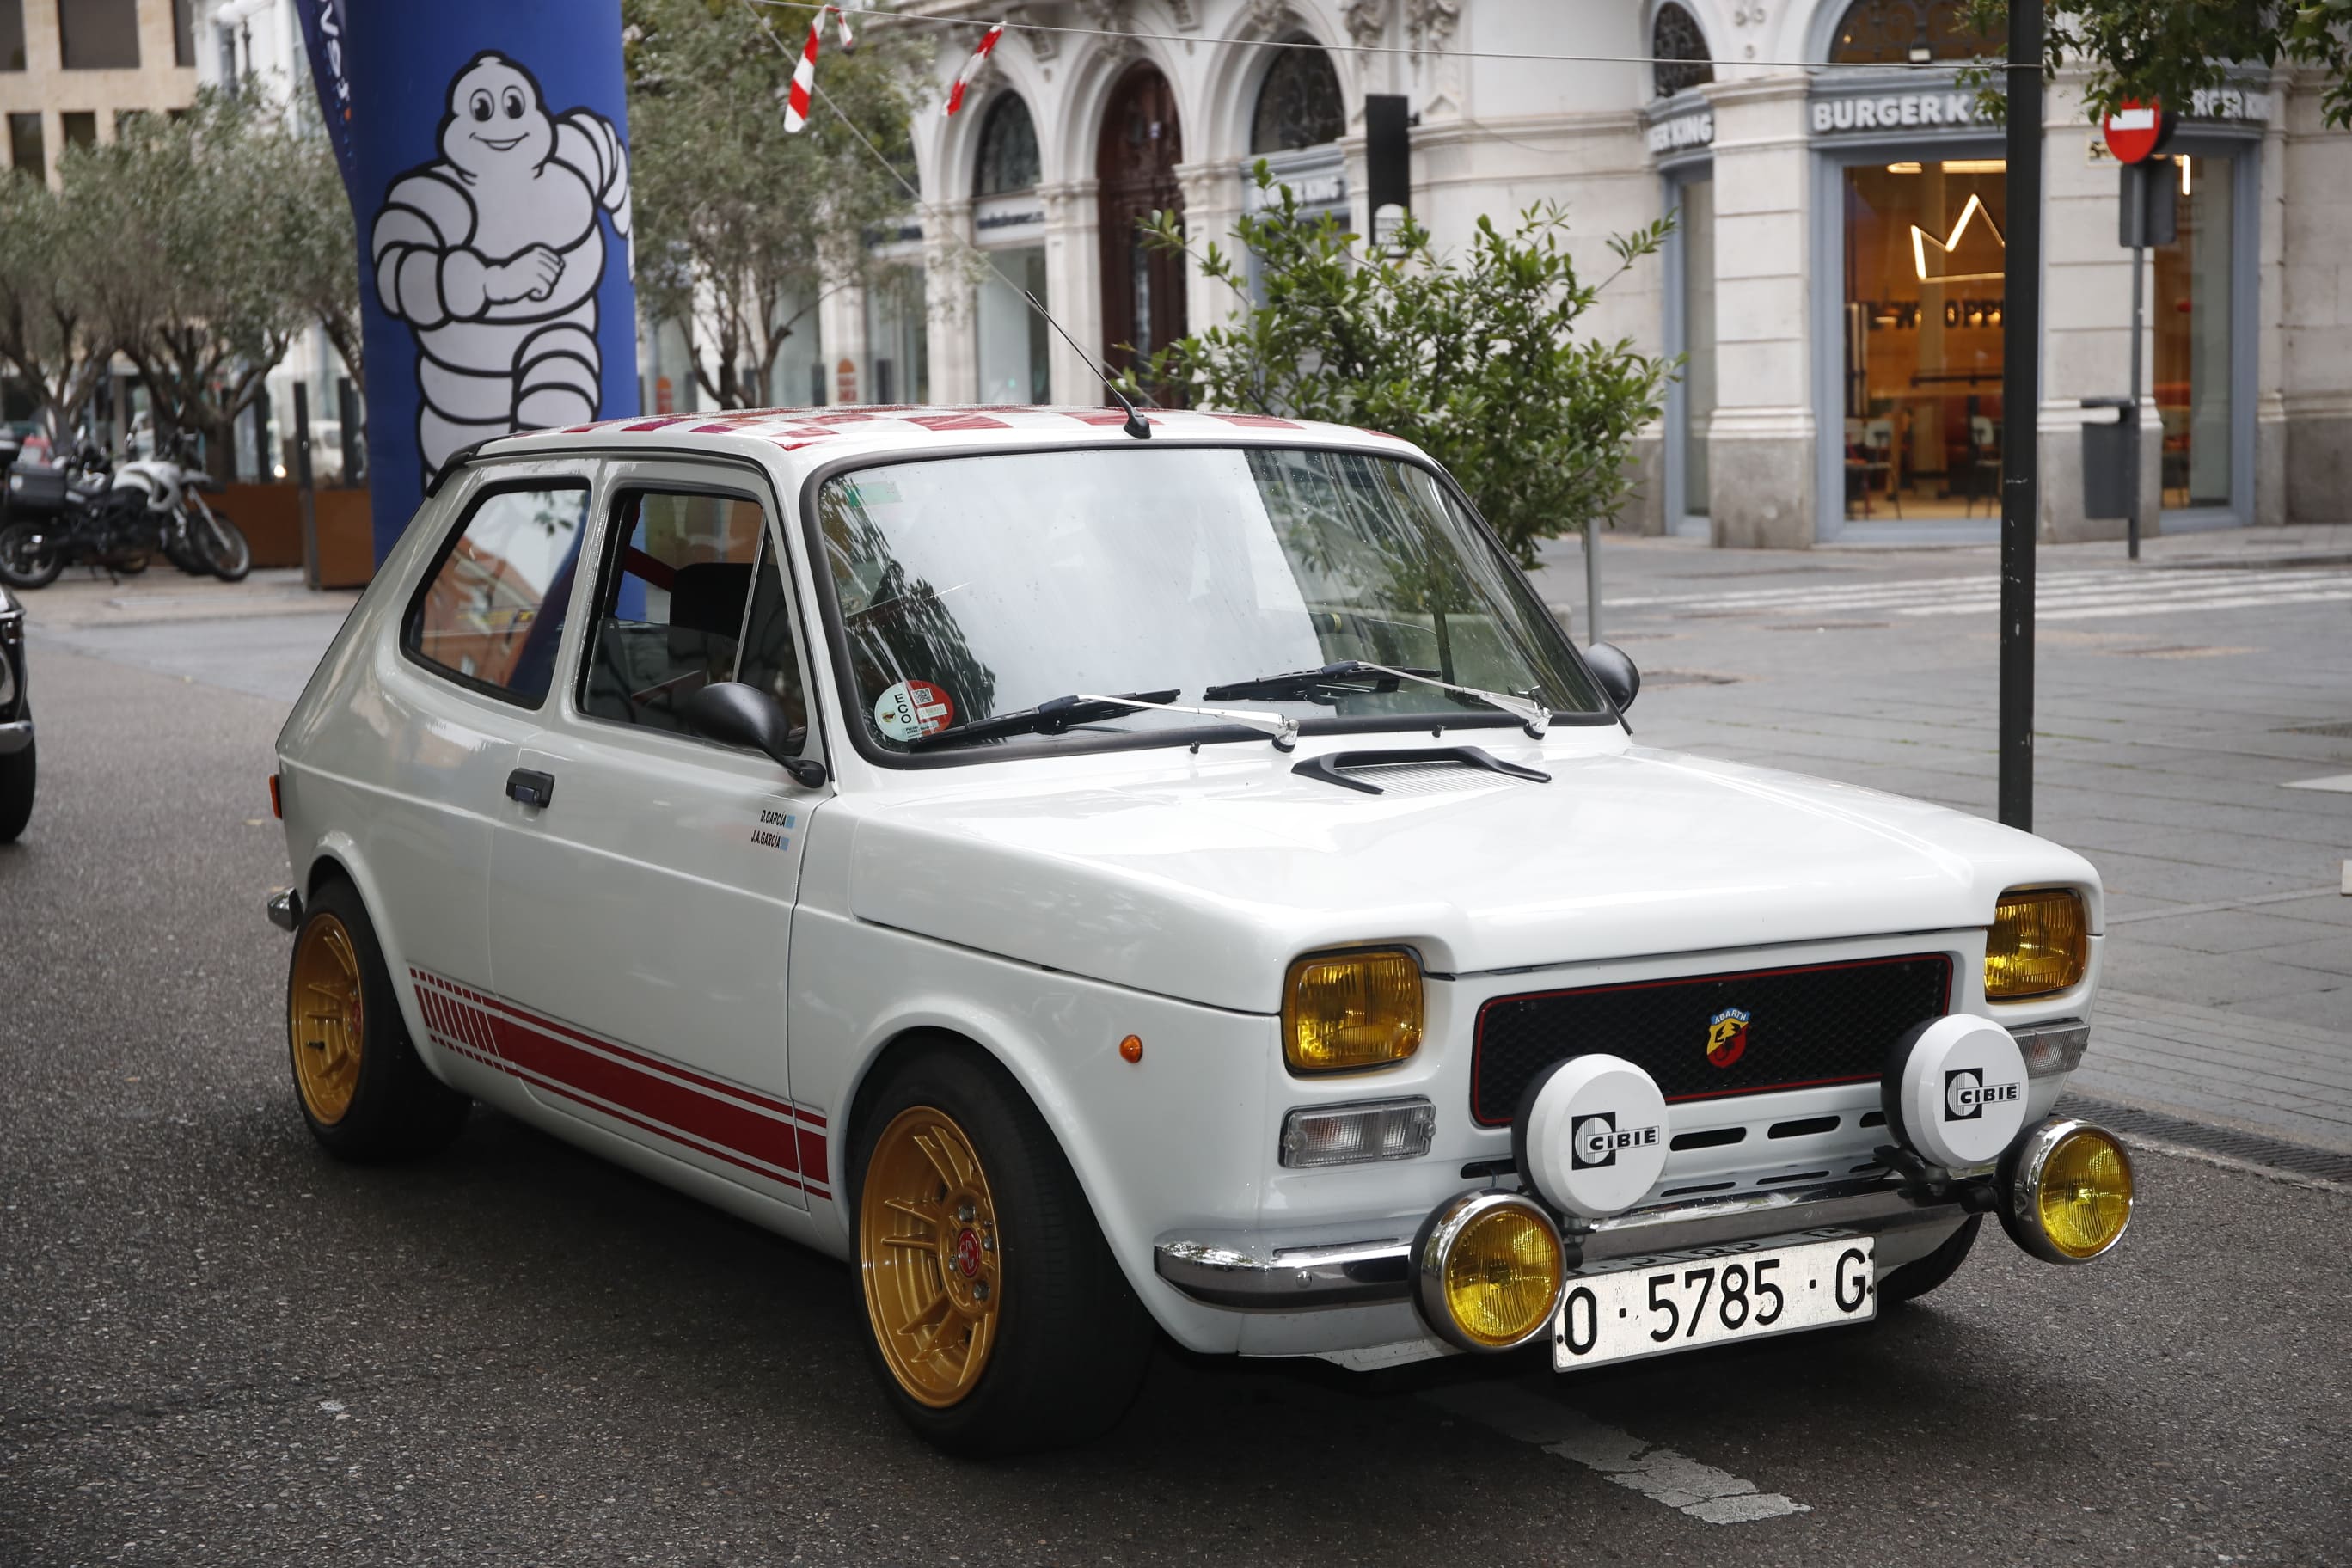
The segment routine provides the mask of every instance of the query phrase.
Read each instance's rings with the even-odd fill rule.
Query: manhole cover
[[[2273,732],[2302,734],[2331,738],[2352,739],[2352,721],[2340,721],[2284,727]]]
[[[2117,657],[2126,657],[2167,659],[2183,659],[2236,656],[2254,652],[2253,648],[2240,647],[2208,647],[2185,646],[2142,648],[2120,648],[2103,650]]]
[[[1676,669],[1657,669],[1643,671],[1642,681],[1643,689],[1679,686],[1714,686],[1738,683],[1739,678],[1709,672]]]

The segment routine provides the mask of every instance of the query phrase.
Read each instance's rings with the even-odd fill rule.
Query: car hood
[[[1494,751],[1551,773],[1549,784],[1442,768],[1371,795],[1294,773],[1279,754],[1253,751],[1248,761],[1199,758],[1143,774],[1048,779],[1021,766],[957,771],[1004,776],[871,800],[856,808],[848,898],[857,918],[1024,962],[1233,1010],[1277,1011],[1283,974],[1292,957],[1318,948],[1400,941],[1418,948],[1432,972],[1457,973],[1985,925],[2002,889],[2025,883],[2081,885],[2089,893],[2094,931],[2101,921],[2095,872],[2079,855],[1958,811],[1853,786],[1634,746],[1567,755],[1530,746]]]

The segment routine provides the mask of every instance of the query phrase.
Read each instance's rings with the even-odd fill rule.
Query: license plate
[[[1555,1370],[1565,1371],[1840,1323],[1873,1320],[1876,1310],[1873,1237],[1866,1236],[1815,1233],[1819,1237],[1790,1246],[1787,1237],[1609,1261],[1572,1273],[1553,1331]]]

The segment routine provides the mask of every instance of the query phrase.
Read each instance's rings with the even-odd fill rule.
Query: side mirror
[[[751,685],[732,681],[711,683],[693,692],[684,702],[680,714],[693,732],[719,742],[761,752],[781,765],[801,786],[814,788],[825,784],[828,774],[823,762],[795,755],[800,741],[782,706],[770,695]]]
[[[1630,709],[1638,695],[1641,685],[1640,673],[1633,661],[1622,650],[1609,643],[1594,643],[1582,651],[1584,659],[1620,713]]]

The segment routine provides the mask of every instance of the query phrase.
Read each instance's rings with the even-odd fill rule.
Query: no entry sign
[[[2103,127],[2105,142],[2117,162],[2126,164],[2137,164],[2158,152],[2167,139],[2174,118],[2156,106],[2127,99],[2105,119]]]

